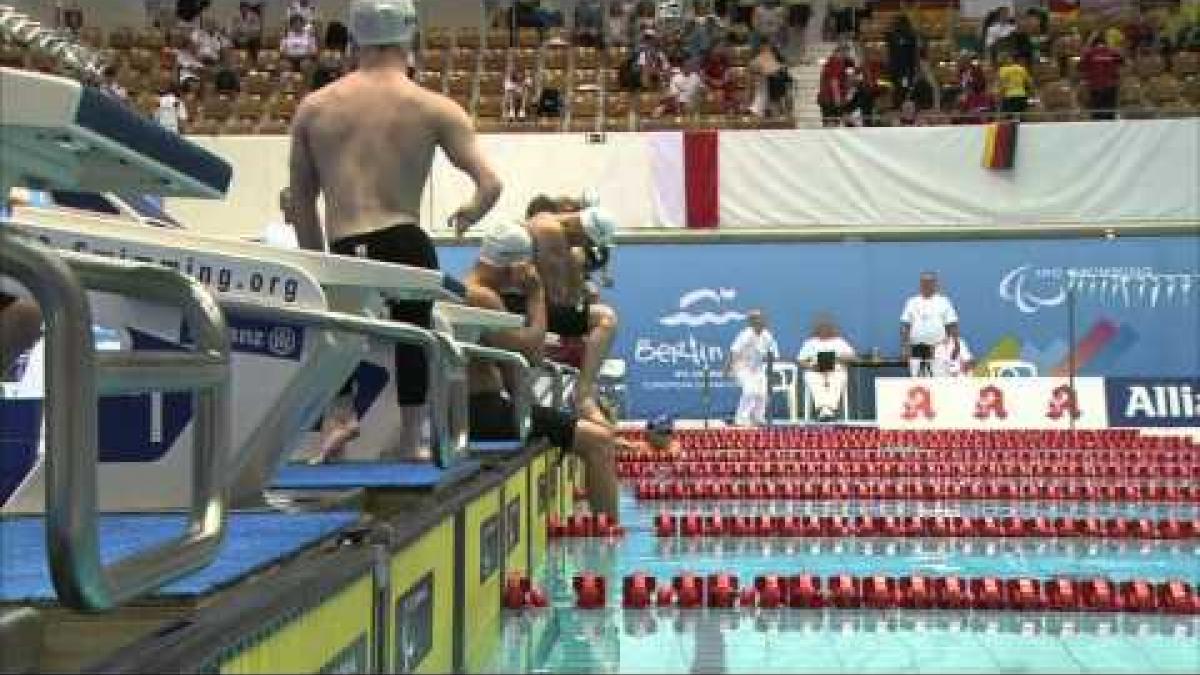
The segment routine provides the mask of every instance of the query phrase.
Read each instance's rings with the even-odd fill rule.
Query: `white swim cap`
[[[511,222],[499,224],[490,228],[483,236],[478,260],[486,264],[498,267],[503,267],[532,261],[533,255],[533,241],[527,229],[519,223]]]
[[[417,29],[417,13],[412,0],[354,0],[350,10],[349,30],[358,46],[396,46],[407,47],[411,46]]]
[[[607,210],[597,206],[592,206],[583,210],[580,216],[582,226],[587,236],[595,246],[606,248],[614,246],[616,242],[617,221],[613,215]]]

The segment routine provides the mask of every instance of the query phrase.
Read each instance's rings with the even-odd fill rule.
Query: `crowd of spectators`
[[[977,123],[999,118],[1038,120],[1052,108],[1076,111],[1081,118],[1112,119],[1124,109],[1129,115],[1143,116],[1153,106],[1173,107],[1186,112],[1200,105],[1200,68],[1195,65],[1200,46],[1200,4],[1184,4],[1170,11],[1145,9],[1133,1],[1119,16],[1077,12],[1055,15],[1036,5],[1015,16],[1006,6],[995,9],[980,21],[960,20],[932,21],[918,30],[913,21],[921,13],[893,13],[881,35],[864,36],[862,14],[853,21],[836,19],[839,44],[823,63],[817,99],[825,126],[951,123]],[[1141,98],[1140,90],[1153,84],[1166,91]],[[1066,99],[1042,100],[1043,87]],[[1131,95],[1121,96],[1127,83]]]
[[[822,33],[838,45],[830,55],[815,54],[804,38],[812,12],[804,0],[698,0],[673,4],[646,0],[579,0],[572,18],[535,0],[519,0],[501,25],[554,31],[555,39],[579,47],[622,48],[620,62],[608,62],[617,75],[606,91],[657,101],[642,116],[682,117],[699,112],[791,120],[794,110],[793,65],[822,55],[816,97],[825,126],[908,125],[981,122],[1003,117],[1030,119],[1108,118],[1157,114],[1156,108],[1195,113],[1200,104],[1200,3],[1131,2],[1121,15],[1052,14],[1037,6],[1014,14],[1003,6],[975,21],[947,9],[935,22],[929,9],[911,6],[908,11],[864,0],[828,0]],[[338,21],[320,23],[315,0],[283,0],[282,25],[265,25],[262,0],[242,0],[235,14],[218,22],[207,0],[146,0],[148,17],[164,38],[161,49],[123,50],[106,87],[114,96],[136,98],[137,106],[168,127],[186,130],[199,104],[211,96],[275,95],[254,86],[266,54],[270,88],[301,79],[296,94],[326,85],[349,67],[347,28]],[[539,77],[536,67],[511,62],[503,87],[503,117],[516,120],[529,114],[561,116],[569,105],[565,82]],[[86,33],[85,5],[69,1],[60,6],[59,25]],[[1054,93],[1057,109],[1070,108],[1074,117],[1049,115]],[[155,64],[138,65],[149,53]],[[562,25],[567,17],[573,32],[568,35]]]

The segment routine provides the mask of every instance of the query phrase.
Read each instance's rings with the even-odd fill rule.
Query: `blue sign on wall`
[[[1105,380],[1109,422],[1114,427],[1200,427],[1200,378],[1112,378]]]
[[[786,357],[794,357],[818,312],[831,313],[858,353],[898,354],[901,313],[905,300],[916,292],[920,271],[937,270],[944,290],[958,308],[963,334],[976,357],[1019,359],[1035,364],[1041,374],[1066,373],[1072,336],[1079,374],[1134,377],[1191,376],[1200,370],[1200,237],[1096,239],[848,243],[669,244],[623,245],[615,252],[614,288],[604,290],[604,298],[618,309],[622,326],[613,353],[628,363],[629,417],[644,418],[660,412],[699,418],[705,411],[701,394],[706,370],[713,378],[712,414],[731,415],[739,391],[719,375],[731,340],[743,326],[746,309],[763,308]],[[446,271],[461,275],[474,262],[474,248],[448,246],[440,251]]]

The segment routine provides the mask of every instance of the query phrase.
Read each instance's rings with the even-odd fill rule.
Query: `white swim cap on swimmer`
[[[500,223],[490,228],[483,236],[478,260],[486,264],[498,267],[503,267],[532,261],[533,255],[533,241],[527,229],[519,223]]]
[[[412,0],[354,0],[349,13],[349,30],[356,43],[360,46],[411,46],[417,29],[417,13]]]
[[[605,248],[615,247],[617,224],[615,217],[607,210],[597,206],[592,206],[583,210],[580,215],[581,223],[586,234],[594,245]]]

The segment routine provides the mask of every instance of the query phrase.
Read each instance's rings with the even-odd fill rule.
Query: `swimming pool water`
[[[1177,578],[1200,584],[1200,540],[1160,541],[1071,539],[865,538],[657,538],[651,522],[660,511],[754,514],[1069,516],[1173,518],[1197,518],[1195,506],[1062,503],[778,502],[638,502],[623,490],[620,520],[628,532],[621,540],[569,539],[552,542],[547,561],[534,580],[549,592],[552,608],[503,613],[490,657],[479,661],[483,672],[583,673],[904,672],[1123,672],[1200,673],[1200,617],[1093,613],[922,610],[676,609],[621,610],[619,581],[626,575],[641,572],[664,580],[686,571],[702,575],[715,572],[735,573],[744,584],[758,574],[848,574],[996,576],[1104,576],[1114,580]],[[576,610],[571,579],[585,570],[608,578],[608,610]]]

